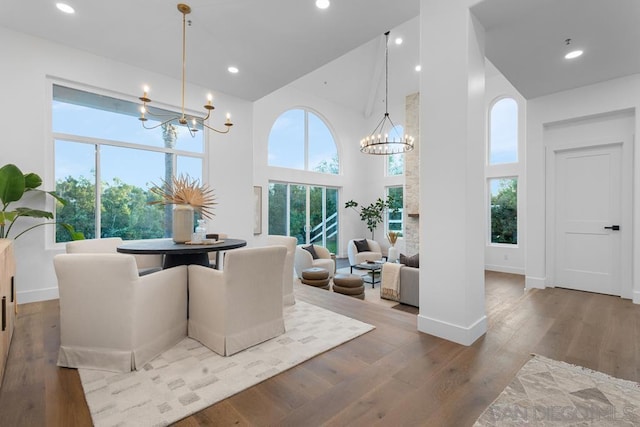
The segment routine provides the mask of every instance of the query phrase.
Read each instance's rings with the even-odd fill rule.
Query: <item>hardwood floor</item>
[[[640,307],[616,297],[559,289],[523,291],[524,284],[522,276],[486,272],[486,305],[490,331],[470,347],[465,347],[416,331],[416,316],[407,313],[305,286],[296,287],[297,298],[375,325],[375,330],[178,422],[178,426],[257,425],[305,426],[324,425],[334,426],[407,425],[443,426],[469,426],[495,398],[533,353],[580,365],[628,380],[640,381]],[[84,426],[92,424],[76,370],[57,368],[56,362],[59,339],[58,301],[21,305],[4,381],[0,393],[0,426]]]

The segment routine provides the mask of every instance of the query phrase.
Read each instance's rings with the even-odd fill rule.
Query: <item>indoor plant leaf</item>
[[[8,164],[0,168],[0,202],[6,207],[9,203],[17,201],[21,199],[25,191],[25,177],[19,168],[12,164]]]
[[[34,173],[28,173],[24,175],[25,187],[25,189],[28,190],[34,189],[38,187],[42,184],[42,180],[40,176]]]

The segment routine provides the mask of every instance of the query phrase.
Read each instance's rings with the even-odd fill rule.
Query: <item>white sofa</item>
[[[302,279],[302,271],[308,268],[317,267],[326,269],[329,273],[330,277],[333,277],[335,270],[335,262],[333,259],[329,250],[321,246],[313,245],[314,249],[319,258],[314,259],[311,253],[302,247],[310,245],[297,245],[295,253],[295,271],[298,277]]]
[[[187,336],[187,266],[181,266],[142,276],[138,275],[135,259],[131,255],[106,253],[80,254],[57,254],[53,260],[59,288],[60,320],[60,346],[57,366],[97,369],[119,372],[127,372],[141,368],[145,363],[164,351],[172,347]]]
[[[347,249],[350,266],[354,266],[365,262],[370,261],[380,260],[382,257],[382,253],[380,245],[376,240],[366,239],[370,250],[362,252],[358,252],[357,248],[355,244],[355,240],[364,240],[362,239],[353,239],[348,242],[348,247]]]

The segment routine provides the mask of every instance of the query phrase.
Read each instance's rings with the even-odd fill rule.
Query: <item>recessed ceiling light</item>
[[[416,65],[415,67],[415,71],[419,72],[420,70],[421,72],[421,65]]]
[[[330,1],[328,0],[316,0],[315,5],[320,9],[327,9],[330,5]]]
[[[395,39],[395,44],[397,45],[401,45],[403,43],[403,39],[399,37]]]
[[[68,14],[72,14],[76,12],[75,11],[74,8],[69,5],[68,4],[59,2],[60,3],[56,3],[56,7],[61,11]]]
[[[233,66],[229,66],[228,69],[229,72],[235,74],[239,72],[239,69],[237,67]]]
[[[565,57],[567,59],[574,59],[582,55],[584,51],[580,50],[575,50],[566,54]]]

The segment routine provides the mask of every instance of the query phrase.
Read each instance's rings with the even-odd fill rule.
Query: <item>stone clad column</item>
[[[418,330],[469,346],[487,331],[484,305],[484,254],[486,223],[484,184],[485,140],[484,88],[484,30],[471,14],[468,8],[478,0],[421,0],[421,16],[420,147],[420,313],[418,319]]]
[[[420,167],[419,157],[420,149],[419,126],[419,107],[420,97],[419,93],[406,96],[405,102],[405,133],[414,136],[415,140],[413,150],[405,154],[404,162],[405,170],[405,182],[404,195],[405,205],[403,213],[405,248],[405,252],[409,257],[419,252],[419,189]]]

